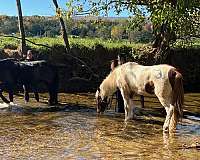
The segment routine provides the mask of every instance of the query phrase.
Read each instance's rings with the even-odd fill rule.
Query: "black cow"
[[[50,105],[57,104],[58,102],[57,98],[58,88],[58,77],[57,68],[54,66],[43,60],[39,61],[25,62],[27,61],[19,61],[15,59],[9,58],[7,59],[0,60],[0,96],[5,103],[13,102],[13,93],[16,86],[21,86],[23,85],[25,96],[25,100],[29,102],[29,93],[31,89],[34,91],[36,100],[39,101],[38,90],[39,92],[38,84],[42,82],[42,83],[46,84],[49,94],[50,98],[49,99],[49,103]],[[2,94],[3,90],[7,90],[9,94],[9,97],[10,101],[5,98]]]

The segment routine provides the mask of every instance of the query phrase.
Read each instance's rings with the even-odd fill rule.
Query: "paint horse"
[[[120,102],[124,100],[123,99],[121,95],[120,91],[117,90],[116,94],[117,102],[118,105],[122,105],[120,106],[122,107],[118,106],[118,113],[120,111],[124,112],[123,102]],[[119,60],[117,59],[115,59],[111,61],[111,66],[110,67],[112,72],[119,64]],[[145,96],[141,95],[140,96],[141,107],[144,108],[144,97]],[[111,104],[112,102],[112,97],[111,99]]]
[[[26,101],[30,100],[29,99],[29,94],[31,87],[35,92],[36,98],[39,102],[39,96],[37,92],[39,88],[38,89],[38,85],[40,82],[44,82],[47,86],[49,93],[50,97],[49,100],[49,104],[52,105],[57,103],[58,78],[58,76],[56,68],[50,65],[45,61],[22,62],[21,62],[13,58],[10,58],[6,59],[0,60],[0,98],[6,103],[13,102],[13,94],[14,90],[18,87],[15,86],[24,86],[25,98]],[[9,94],[9,100],[3,96],[2,91],[7,90]]]
[[[117,67],[105,78],[96,92],[95,96],[97,101],[97,112],[99,113],[103,112],[108,105],[109,99],[115,91],[119,88],[124,100],[125,116],[125,122],[135,117],[133,112],[134,106],[132,98],[135,94],[144,95],[155,94],[161,103],[164,107],[166,111],[166,118],[163,127],[164,132],[174,131],[176,127],[177,123],[183,112],[184,93],[183,84],[183,79],[182,75],[178,72],[176,68],[165,64],[149,66],[145,66],[132,62],[128,62],[124,64]]]

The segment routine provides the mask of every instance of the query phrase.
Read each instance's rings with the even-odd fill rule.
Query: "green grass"
[[[73,46],[75,45],[84,46],[88,48],[92,48],[99,44],[106,48],[110,49],[115,48],[120,48],[126,46],[126,47],[130,47],[136,49],[140,48],[144,48],[147,46],[149,46],[149,44],[137,43],[132,43],[130,44],[127,40],[117,41],[110,40],[106,40],[99,38],[71,38],[70,36],[69,41],[70,45]],[[64,45],[62,37],[57,37],[53,38],[47,37],[40,37],[42,38],[36,37],[28,37],[27,39],[38,44],[44,44],[50,47],[51,47],[58,44],[59,45]],[[8,46],[12,48],[13,45],[16,49],[19,46],[20,42],[20,40],[15,38],[9,37],[0,37],[0,49],[1,49],[7,46]],[[177,41],[174,45],[173,47],[176,48],[200,48],[200,39],[196,39],[191,42],[192,43],[185,44],[181,42],[183,41]],[[43,48],[44,50],[44,47],[35,45],[30,43],[31,42],[27,42],[27,45],[32,48],[39,49]]]
[[[7,37],[6,38],[4,37],[0,37],[0,49],[4,48],[5,46],[9,46],[8,45],[17,47],[20,43],[20,41],[16,39]]]
[[[145,46],[146,46],[146,44],[138,43],[130,43],[124,40],[125,41],[119,41],[105,40],[98,38],[69,38],[69,42],[71,46],[75,45],[84,46],[90,48],[92,48],[99,44],[107,48],[119,48],[125,46],[135,48],[139,48]],[[47,45],[51,47],[57,44],[64,44],[63,41],[64,40],[60,37],[53,38],[45,37],[40,38],[36,37],[28,37],[27,39],[38,44],[43,44]],[[17,46],[15,47],[19,46],[20,42],[20,40],[14,38],[6,37],[1,37],[0,44],[0,48],[3,48],[8,45]],[[27,41],[28,46],[32,47],[30,48],[36,48],[38,49],[42,46],[37,46],[28,42]]]
[[[200,48],[200,38],[194,38],[196,39],[192,39],[190,42],[189,40],[187,44],[186,41],[182,40],[177,40],[173,47],[176,48]]]

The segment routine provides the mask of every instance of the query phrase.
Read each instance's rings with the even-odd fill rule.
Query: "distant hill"
[[[145,27],[149,22],[143,24],[138,24],[141,25],[140,29],[134,29],[128,28],[133,24],[130,24],[128,17],[107,17],[85,16],[75,16],[71,18],[73,19],[68,20],[64,17],[65,22],[68,34],[73,36],[86,37],[95,37],[107,39],[111,38],[116,40],[127,39],[130,41],[150,41],[152,37],[151,31],[151,27]],[[60,26],[58,18],[54,16],[40,16],[37,15],[33,16],[23,16],[26,37],[27,36],[35,36],[50,37],[54,37],[60,35]],[[18,21],[17,17],[12,16],[0,15],[0,34],[18,34]]]

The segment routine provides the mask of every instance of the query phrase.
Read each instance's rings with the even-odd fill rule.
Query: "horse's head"
[[[96,90],[96,95],[95,95],[97,103],[97,113],[101,113],[105,111],[105,110],[108,106],[109,103],[108,98],[108,97],[103,95],[101,92],[100,88],[98,88],[97,92]]]

